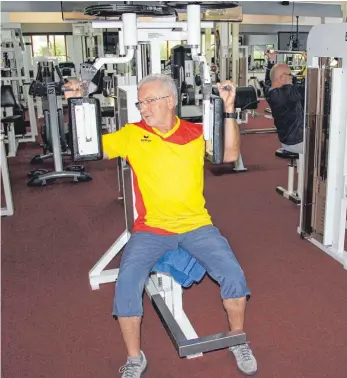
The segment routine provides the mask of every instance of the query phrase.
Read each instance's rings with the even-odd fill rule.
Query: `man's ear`
[[[168,101],[168,106],[170,110],[174,108],[175,108],[175,103],[174,98],[173,96],[169,96]]]

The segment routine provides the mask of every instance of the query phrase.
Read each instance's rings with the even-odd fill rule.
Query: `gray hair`
[[[138,85],[138,90],[143,85],[151,82],[158,81],[164,86],[168,89],[169,93],[174,97],[175,107],[178,103],[178,99],[177,88],[174,81],[171,76],[163,74],[152,74],[145,77],[140,81]]]

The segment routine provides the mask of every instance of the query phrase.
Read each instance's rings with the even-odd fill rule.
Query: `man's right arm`
[[[128,138],[129,130],[127,124],[121,129],[113,133],[105,134],[102,137],[103,159],[113,159],[119,157],[126,158],[128,154],[129,145]]]
[[[299,91],[296,85],[292,84],[288,85],[288,88],[286,88],[287,92],[286,91],[288,101],[293,102],[297,102],[302,100],[302,96]]]

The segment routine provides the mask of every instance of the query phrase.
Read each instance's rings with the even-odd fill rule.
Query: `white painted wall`
[[[268,45],[273,44],[277,49],[277,34],[269,34],[265,35],[245,35],[244,38],[244,45],[250,46],[259,45]]]
[[[82,46],[81,37],[71,35],[67,35],[69,36],[66,36],[67,50],[68,60],[73,62],[75,64],[76,72],[77,76],[79,73],[79,69],[80,65],[83,61]]]
[[[6,23],[10,22],[9,21],[9,14],[5,12],[0,12],[1,14],[1,24]]]
[[[72,24],[68,23],[49,23],[51,24],[45,23],[36,23],[38,24],[32,23],[22,23],[21,25],[22,33],[48,33],[52,34],[62,32],[68,33],[72,33]]]

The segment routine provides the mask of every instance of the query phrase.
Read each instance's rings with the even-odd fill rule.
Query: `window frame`
[[[66,36],[71,34],[72,36],[72,33],[66,33],[58,32],[52,33],[39,32],[35,33],[23,33],[23,37],[24,36],[30,37],[30,41],[32,57],[35,57],[34,52],[34,48],[33,37],[36,36],[45,36],[47,41],[47,46],[51,45],[50,44],[50,37],[53,37],[53,48],[55,52],[56,50],[56,36],[64,36],[65,53],[66,54],[57,56],[57,57],[61,57],[65,58],[65,61],[69,61],[68,60],[67,41]]]

